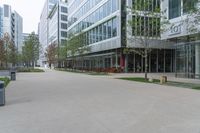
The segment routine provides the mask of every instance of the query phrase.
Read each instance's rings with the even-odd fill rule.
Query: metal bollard
[[[5,104],[5,91],[4,82],[2,81],[0,81],[0,106],[4,106]]]

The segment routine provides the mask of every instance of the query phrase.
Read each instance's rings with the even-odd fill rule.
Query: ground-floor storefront
[[[188,43],[184,43],[178,44],[176,46],[176,76],[178,77],[191,78],[195,78],[200,79],[200,42],[192,42]]]
[[[129,72],[140,73],[144,72],[145,68],[145,63],[144,65],[145,59],[140,55],[135,53],[123,54],[122,49],[117,49],[115,50],[107,51],[99,53],[92,54],[81,57],[79,57],[69,58],[67,62],[67,67],[72,68],[72,67],[77,69],[84,70],[100,71],[115,72]],[[153,72],[151,73],[160,72],[174,72],[175,68],[174,67],[175,65],[174,60],[175,54],[174,50],[170,49],[153,49],[148,55],[148,72]]]

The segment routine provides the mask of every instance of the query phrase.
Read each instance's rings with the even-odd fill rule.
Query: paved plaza
[[[83,74],[46,70],[46,73],[23,73],[17,74],[17,81],[11,82],[6,89],[6,106],[0,108],[0,133],[200,133],[200,91],[189,89],[180,88],[140,83],[115,79],[111,76],[94,76]]]

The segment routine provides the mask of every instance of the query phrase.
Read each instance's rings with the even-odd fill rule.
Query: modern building
[[[197,1],[195,0],[164,0],[162,3],[162,11],[165,11],[165,15],[168,20],[169,20],[170,24],[168,30],[162,34],[162,38],[163,40],[167,40],[173,43],[176,50],[175,51],[175,71],[177,76],[179,77],[196,78],[200,78],[200,41],[199,34],[200,30],[199,23],[194,24],[195,20],[195,15],[189,13],[189,9],[188,6],[199,8],[199,3],[194,3]]]
[[[14,41],[16,48],[17,46],[18,52],[20,52],[22,51],[23,39],[23,35],[22,37],[23,31],[23,19],[15,10],[12,14],[13,22],[13,29]]]
[[[68,39],[81,33],[83,33],[86,38],[85,45],[91,48],[90,49],[89,53],[85,55],[83,63],[81,59],[77,54],[77,67],[83,67],[80,65],[84,65],[85,69],[106,69],[108,70],[114,68],[121,69],[126,72],[144,72],[145,67],[144,62],[144,58],[140,54],[134,53],[125,53],[124,50],[128,48],[135,50],[145,49],[141,42],[136,40],[136,37],[140,35],[141,37],[143,32],[145,23],[149,23],[154,20],[157,22],[148,29],[149,37],[149,47],[151,48],[151,52],[148,55],[148,72],[174,72],[174,51],[169,42],[162,43],[160,39],[160,34],[159,30],[160,18],[155,18],[151,16],[146,16],[146,19],[141,13],[138,17],[131,13],[127,7],[129,7],[142,0],[83,0],[68,0],[68,16],[69,20],[68,29]],[[149,10],[155,10],[156,8],[160,8],[160,0],[152,0],[152,6],[149,6]],[[133,27],[128,24],[128,22],[133,19],[138,19],[143,20],[143,22]],[[144,9],[140,9],[141,12],[147,11]],[[71,59],[69,57],[69,65]]]
[[[67,13],[68,15],[67,3],[62,1],[58,1],[54,6],[50,13],[49,12],[48,19],[48,25],[49,29],[48,36],[48,45],[52,44],[50,43],[55,43],[59,46],[66,42],[67,34],[67,28],[68,20]]]
[[[21,46],[23,42],[22,41],[23,24],[23,19],[16,11],[12,11],[11,6],[7,5],[2,5],[4,6],[0,7],[0,37],[4,37],[3,36],[6,32],[10,37],[12,41],[13,41],[15,45],[18,50],[19,52],[20,50],[20,46]]]
[[[41,14],[39,25],[39,41],[43,48],[43,51],[40,56],[40,62],[39,60],[41,66],[45,66],[43,65],[47,62],[45,57],[44,54],[49,44],[54,43],[52,42],[58,43],[58,45],[66,39],[67,35],[67,30],[66,32],[67,26],[67,2],[62,0],[46,0],[43,10]]]

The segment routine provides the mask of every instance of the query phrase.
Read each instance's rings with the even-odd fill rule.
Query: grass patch
[[[197,87],[194,87],[191,89],[200,90],[200,86],[195,86]]]
[[[10,80],[10,79],[6,77],[4,78],[0,78],[0,81],[4,81],[5,85],[5,87],[9,84]]]
[[[177,82],[173,81],[169,81],[164,84],[161,85],[171,86],[184,88],[188,88],[198,90],[200,90],[200,84],[189,83]],[[119,79],[133,81],[138,82],[149,83],[160,84],[161,86],[160,82],[161,81],[157,79],[153,79],[153,82],[150,82],[148,79],[146,82],[145,78],[139,77],[128,77],[124,78],[117,78]]]
[[[44,70],[35,68],[17,68],[17,72],[44,72]]]
[[[99,76],[105,76],[110,74],[103,72],[91,72],[87,74],[90,74],[88,75]]]
[[[126,78],[120,78],[118,79],[126,80],[139,82],[148,83],[155,83],[160,81],[156,79],[153,79],[153,82],[150,82],[148,78],[148,80],[145,80],[145,78],[139,77],[130,77]]]

